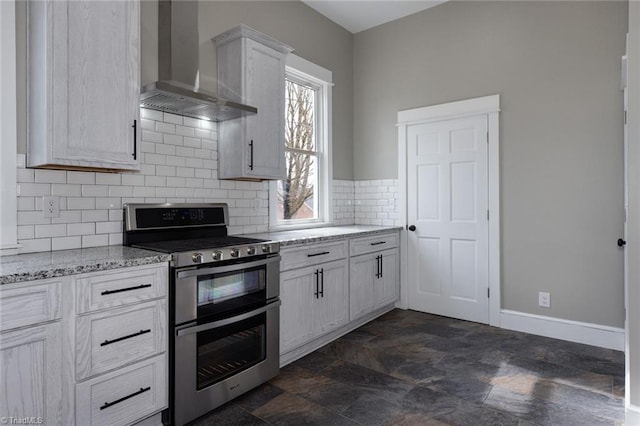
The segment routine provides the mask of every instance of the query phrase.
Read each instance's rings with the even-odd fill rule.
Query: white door
[[[408,232],[408,307],[415,310],[482,323],[489,323],[488,271],[488,118],[486,114],[476,116],[407,126],[407,214],[408,224],[415,227],[415,232]]]

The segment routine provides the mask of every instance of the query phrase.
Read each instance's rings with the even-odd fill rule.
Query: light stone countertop
[[[247,237],[264,239],[274,241],[278,241],[282,247],[298,245],[310,244],[340,239],[373,235],[390,232],[396,232],[402,229],[402,227],[355,225],[347,225],[345,226],[335,226],[293,230],[277,231],[264,233],[248,234],[242,235]]]
[[[134,266],[166,262],[170,260],[170,255],[124,246],[106,246],[100,247],[25,254],[0,257],[0,285],[92,272]]]

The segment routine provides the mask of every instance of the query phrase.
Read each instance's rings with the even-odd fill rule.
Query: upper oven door
[[[176,270],[174,292],[173,296],[175,301],[175,324],[181,324],[212,316],[217,316],[227,312],[242,310],[265,303],[270,299],[279,297],[279,267],[280,255],[253,261],[236,263],[228,265],[209,267],[205,266],[187,270]]]

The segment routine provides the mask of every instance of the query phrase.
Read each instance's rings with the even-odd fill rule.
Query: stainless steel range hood
[[[198,1],[178,1],[160,0],[158,12],[158,54],[159,62],[158,73],[161,80],[142,87],[140,99],[141,107],[162,111],[184,116],[215,121],[222,121],[257,113],[257,108],[221,98],[214,93],[199,89],[199,47],[198,24]]]

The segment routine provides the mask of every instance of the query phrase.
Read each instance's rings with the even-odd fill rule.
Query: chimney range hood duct
[[[159,62],[158,73],[161,80],[142,87],[139,106],[183,116],[214,121],[222,121],[257,113],[256,108],[221,98],[214,93],[199,89],[199,47],[198,24],[198,1],[178,1],[160,0],[159,5],[158,18],[158,52]]]

